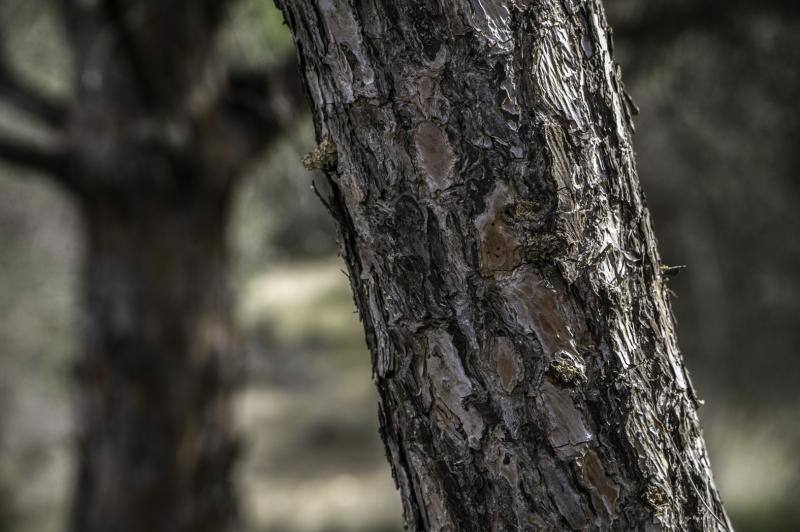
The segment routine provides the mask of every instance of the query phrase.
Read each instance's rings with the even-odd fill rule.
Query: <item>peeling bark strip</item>
[[[696,399],[678,349],[650,217],[642,199],[631,143],[631,130],[604,12],[600,0],[455,0],[443,3],[408,0],[277,0],[296,40],[319,134],[337,146],[337,168],[327,171],[333,187],[332,209],[340,225],[343,252],[372,355],[380,402],[381,429],[410,530],[721,530],[731,529],[714,485],[696,413]]]

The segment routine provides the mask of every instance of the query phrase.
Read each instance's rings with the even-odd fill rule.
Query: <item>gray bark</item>
[[[679,350],[652,225],[639,185],[631,140],[631,104],[623,89],[602,4],[597,0],[557,0],[420,2],[413,0],[276,0],[295,38],[322,146],[305,161],[329,175],[331,211],[339,223],[342,250],[373,359],[382,437],[403,504],[408,530],[725,530],[731,528],[715,488],[696,412],[698,404]]]

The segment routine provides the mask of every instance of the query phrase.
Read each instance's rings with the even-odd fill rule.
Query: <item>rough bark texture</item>
[[[631,143],[631,107],[612,56],[610,32],[600,0],[457,0],[446,2],[359,0],[276,0],[294,34],[322,148],[306,161],[330,175],[330,207],[340,226],[342,247],[371,352],[379,397],[381,430],[410,530],[720,530],[731,529],[713,481],[696,411],[698,403],[678,348],[651,221],[640,190]]]

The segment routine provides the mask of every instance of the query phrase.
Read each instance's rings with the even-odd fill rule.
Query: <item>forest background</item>
[[[635,140],[640,172],[666,263],[688,267],[671,281],[681,347],[698,391],[707,403],[701,414],[718,484],[737,531],[787,531],[800,529],[800,452],[797,382],[800,371],[800,149],[800,10],[789,1],[607,1],[627,90],[640,109]],[[239,192],[230,238],[236,260],[237,320],[246,342],[247,381],[236,401],[237,426],[246,443],[237,476],[246,524],[251,531],[400,531],[401,510],[377,432],[376,408],[367,352],[337,248],[333,223],[310,188],[315,175],[303,169],[300,160],[315,145],[308,117],[264,153]],[[76,346],[77,284],[82,246],[77,212],[66,195],[35,175],[20,180],[20,169],[0,164],[0,531],[47,532],[63,529],[73,477],[72,365]],[[68,97],[71,61],[55,3],[46,0],[1,0],[0,31],[11,66],[28,81],[55,97]],[[279,14],[267,0],[241,0],[231,13],[222,35],[222,60],[238,68],[270,69],[295,52]],[[36,128],[11,108],[0,104],[0,130],[37,136]]]

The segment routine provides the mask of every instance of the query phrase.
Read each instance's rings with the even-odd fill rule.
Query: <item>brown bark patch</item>
[[[608,477],[601,461],[593,449],[589,449],[580,462],[583,479],[591,494],[593,505],[600,513],[604,513],[609,519],[605,522],[609,522],[616,514],[616,505],[619,495],[619,487]]]
[[[502,386],[506,392],[511,393],[524,376],[524,367],[520,355],[509,338],[502,337],[496,338],[495,356],[496,370]]]
[[[446,189],[449,185],[455,160],[455,156],[445,131],[433,122],[425,121],[418,126],[414,134],[414,139],[418,162],[425,175],[427,184],[432,191]]]
[[[520,242],[513,221],[508,218],[507,211],[512,205],[511,194],[505,184],[499,183],[493,192],[486,211],[478,219],[476,224],[480,240],[480,265],[481,275],[487,277],[499,272],[509,272],[521,264],[519,253]]]

